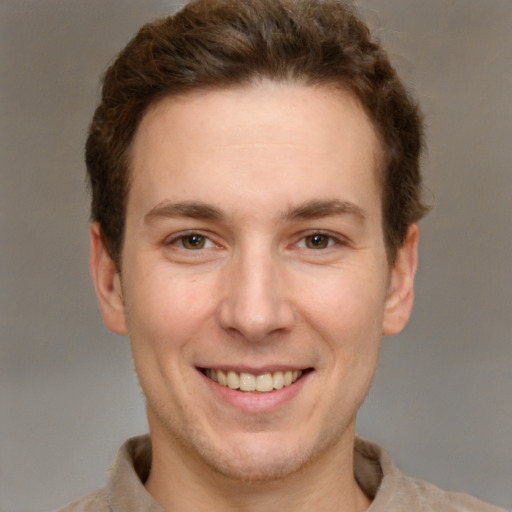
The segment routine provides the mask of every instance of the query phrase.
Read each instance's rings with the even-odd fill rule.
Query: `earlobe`
[[[417,252],[418,248],[419,228],[414,224],[409,227],[405,242],[401,248],[399,248],[396,259],[391,271],[388,294],[386,301],[382,331],[384,336],[394,335],[401,331],[405,326],[409,318],[412,309],[414,296],[414,278],[416,273],[418,258]]]
[[[124,303],[119,274],[116,267],[105,246],[101,233],[101,229],[98,223],[93,223],[90,228],[90,270],[103,320],[106,326],[112,331],[121,335],[126,335],[127,332]]]

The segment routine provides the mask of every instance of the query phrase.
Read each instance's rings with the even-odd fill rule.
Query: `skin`
[[[128,199],[125,236],[120,276],[106,250],[97,224],[91,227],[91,270],[105,323],[113,332],[130,335],[135,365],[145,396],[154,457],[147,489],[166,510],[266,510],[279,506],[279,510],[365,511],[370,502],[354,480],[352,460],[356,414],[370,388],[377,363],[382,335],[396,334],[403,328],[411,310],[417,257],[417,226],[412,226],[393,266],[387,261],[383,234],[378,169],[379,144],[372,124],[352,95],[322,87],[264,82],[249,87],[193,93],[161,100],[148,110],[136,134],[131,155],[133,179]],[[281,369],[306,369],[305,375],[290,386],[267,394],[229,390],[206,377],[200,368],[243,370],[258,374]]]

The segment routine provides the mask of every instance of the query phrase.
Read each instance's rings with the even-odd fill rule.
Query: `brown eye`
[[[331,240],[329,236],[321,234],[314,234],[309,236],[305,237],[305,244],[307,248],[312,249],[322,249],[327,248],[330,244]]]
[[[182,246],[186,249],[195,250],[204,248],[206,241],[206,237],[198,234],[190,234],[192,235],[184,236],[181,240]]]

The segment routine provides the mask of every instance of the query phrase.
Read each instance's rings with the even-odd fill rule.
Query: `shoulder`
[[[54,512],[110,512],[110,509],[108,505],[106,490],[102,488],[92,492],[65,506]]]
[[[366,494],[374,500],[368,512],[383,512],[387,511],[400,512],[411,512],[505,512],[504,509],[485,503],[473,497],[463,493],[445,491],[428,482],[406,476],[399,471],[388,453],[376,444],[364,439],[356,438],[354,457],[354,468],[357,481]]]
[[[428,482],[407,477],[403,477],[400,482],[401,489],[398,494],[409,500],[411,504],[414,502],[415,510],[423,512],[432,512],[441,510],[444,512],[505,512],[503,509],[487,503],[465,493],[445,491]]]

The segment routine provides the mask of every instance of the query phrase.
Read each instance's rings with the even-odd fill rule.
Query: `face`
[[[93,226],[92,270],[105,322],[114,332],[130,334],[136,370],[146,397],[152,439],[177,460],[187,459],[235,478],[262,479],[281,477],[351,445],[356,414],[369,389],[377,363],[381,336],[401,330],[410,311],[416,244],[414,229],[391,269],[386,259],[378,181],[378,144],[374,129],[357,102],[349,94],[299,85],[264,83],[250,87],[198,93],[162,100],[149,110],[138,129],[132,151],[133,178],[127,206],[126,230],[120,279],[102,244],[97,226]]]

